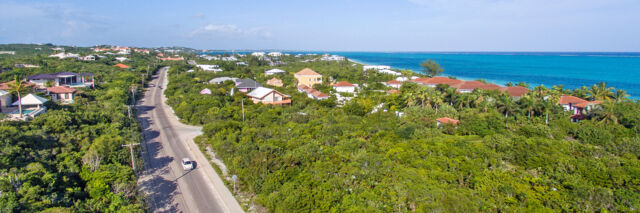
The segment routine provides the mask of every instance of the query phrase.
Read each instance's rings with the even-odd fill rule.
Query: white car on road
[[[183,158],[181,164],[182,162],[182,166],[184,170],[192,170],[194,168],[193,163],[189,158]]]

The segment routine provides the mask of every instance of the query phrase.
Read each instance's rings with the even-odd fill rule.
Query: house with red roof
[[[460,123],[459,121],[451,118],[446,117],[442,117],[437,119],[436,120],[437,126],[439,126],[443,124],[449,124],[456,125]]]
[[[333,89],[337,91],[338,92],[351,93],[355,93],[356,87],[356,86],[346,81],[341,81],[339,82],[338,82],[333,85]]]
[[[431,78],[419,78],[411,80],[413,82],[423,85],[431,87],[435,87],[438,85],[442,84],[446,84],[450,86],[452,86],[463,82],[463,81],[446,77],[433,77]]]
[[[564,95],[559,98],[558,104],[562,106],[565,110],[572,112],[572,116],[570,117],[572,122],[578,122],[585,119],[587,114],[592,110],[598,105],[602,103],[602,101],[588,101],[574,96],[568,95]]]
[[[478,81],[463,81],[457,84],[451,85],[452,87],[456,88],[459,93],[469,93],[478,88],[484,87],[485,83]]]
[[[319,100],[328,99],[330,96],[321,92],[304,85],[301,84],[297,86],[299,92],[303,92],[307,94],[308,97],[314,99]]]
[[[504,93],[506,93],[512,97],[517,99],[529,92],[529,89],[525,87],[519,86],[512,86],[510,87],[506,87],[499,89]]]
[[[115,65],[113,65],[113,66],[121,68],[126,69],[130,68],[130,66],[123,64],[119,63]]]
[[[52,99],[50,100],[63,103],[72,103],[74,98],[74,96],[77,91],[76,89],[68,87],[69,86],[53,86],[55,87],[50,87],[46,88],[46,91],[47,95],[50,95]]]

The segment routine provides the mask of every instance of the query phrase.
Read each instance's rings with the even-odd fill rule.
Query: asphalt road
[[[185,125],[180,123],[170,107],[165,104],[164,89],[168,83],[167,77],[168,67],[164,67],[159,70],[151,83],[155,87],[149,87],[142,98],[137,104],[138,118],[143,128],[144,138],[142,156],[144,160],[144,169],[139,178],[138,183],[140,188],[147,196],[147,204],[153,212],[243,212],[243,210],[199,149],[197,145],[193,142],[193,138],[203,133],[201,127]],[[188,171],[184,171],[179,161],[186,156],[195,162],[195,169]]]

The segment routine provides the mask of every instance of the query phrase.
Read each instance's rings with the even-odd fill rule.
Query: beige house
[[[247,94],[251,99],[254,103],[259,103],[275,105],[291,104],[291,101],[290,96],[279,92],[273,89],[263,87],[259,87]]]
[[[278,87],[282,87],[283,85],[283,84],[282,80],[279,79],[274,77],[274,78],[271,79],[267,81],[267,85],[275,86]]]
[[[313,87],[313,85],[322,83],[322,75],[319,74],[312,70],[308,68],[306,68],[294,74],[294,76],[297,80],[298,81],[298,85],[304,85],[308,87]]]
[[[63,86],[57,86],[53,87],[50,87],[46,88],[47,94],[51,96],[52,101],[54,101],[64,103],[72,103],[76,92],[77,92],[77,90],[69,87]]]

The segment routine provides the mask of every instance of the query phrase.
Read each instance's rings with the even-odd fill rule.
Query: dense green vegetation
[[[216,76],[253,77],[263,84],[273,76],[263,76],[262,71],[273,68],[254,58],[249,58],[250,67],[236,67],[232,63],[218,62],[225,71],[217,74],[205,72],[184,72],[192,67],[174,65],[169,73],[170,83],[167,89],[168,102],[185,123],[204,125],[204,136],[198,140],[213,147],[226,164],[231,174],[238,174],[241,189],[255,194],[255,201],[273,212],[394,212],[422,211],[469,212],[485,211],[498,212],[563,211],[636,211],[640,206],[640,114],[640,104],[617,95],[618,91],[603,84],[571,91],[558,87],[548,88],[539,86],[518,100],[494,91],[477,91],[461,94],[448,87],[427,88],[405,83],[399,94],[391,95],[376,91],[384,88],[379,82],[389,80],[394,77],[361,72],[361,67],[347,62],[298,62],[294,57],[283,57],[288,65],[277,67],[289,73],[275,76],[283,79],[286,87],[276,89],[292,96],[292,106],[268,106],[252,103],[240,93],[228,96],[233,84],[210,85],[205,82]],[[329,79],[368,85],[353,99],[340,108],[333,99],[318,101],[312,100],[294,90],[292,74],[307,66],[324,76],[325,84],[316,87],[324,92],[330,92]],[[570,114],[555,104],[561,94],[571,94],[582,98],[606,101],[586,119],[576,124],[569,121]],[[435,118],[446,116],[460,120],[460,125],[436,127]],[[197,92],[204,88],[211,88],[213,95],[201,95]],[[241,102],[244,98],[246,120],[242,121]],[[384,110],[371,113],[381,103]],[[395,111],[404,111],[403,117],[396,116]]]
[[[135,174],[132,170],[129,150],[121,145],[139,141],[138,125],[134,118],[129,118],[127,105],[131,99],[130,85],[141,84],[142,74],[154,69],[155,58],[149,56],[135,54],[126,56],[134,60],[125,63],[133,66],[127,70],[110,66],[115,63],[112,56],[95,61],[80,61],[72,59],[61,60],[47,57],[46,54],[30,55],[17,54],[13,56],[0,56],[0,67],[11,67],[12,70],[0,74],[0,82],[11,80],[16,76],[23,78],[31,74],[68,71],[73,72],[90,72],[95,74],[96,89],[82,88],[72,104],[64,105],[48,102],[48,112],[37,117],[29,122],[5,121],[0,124],[0,212],[37,212],[47,210],[54,212],[143,212],[142,198],[137,195]],[[40,68],[14,68],[13,63],[28,63],[40,65]],[[1,49],[11,49],[10,44]],[[81,52],[90,52],[86,48]],[[48,97],[40,92],[41,97]]]

